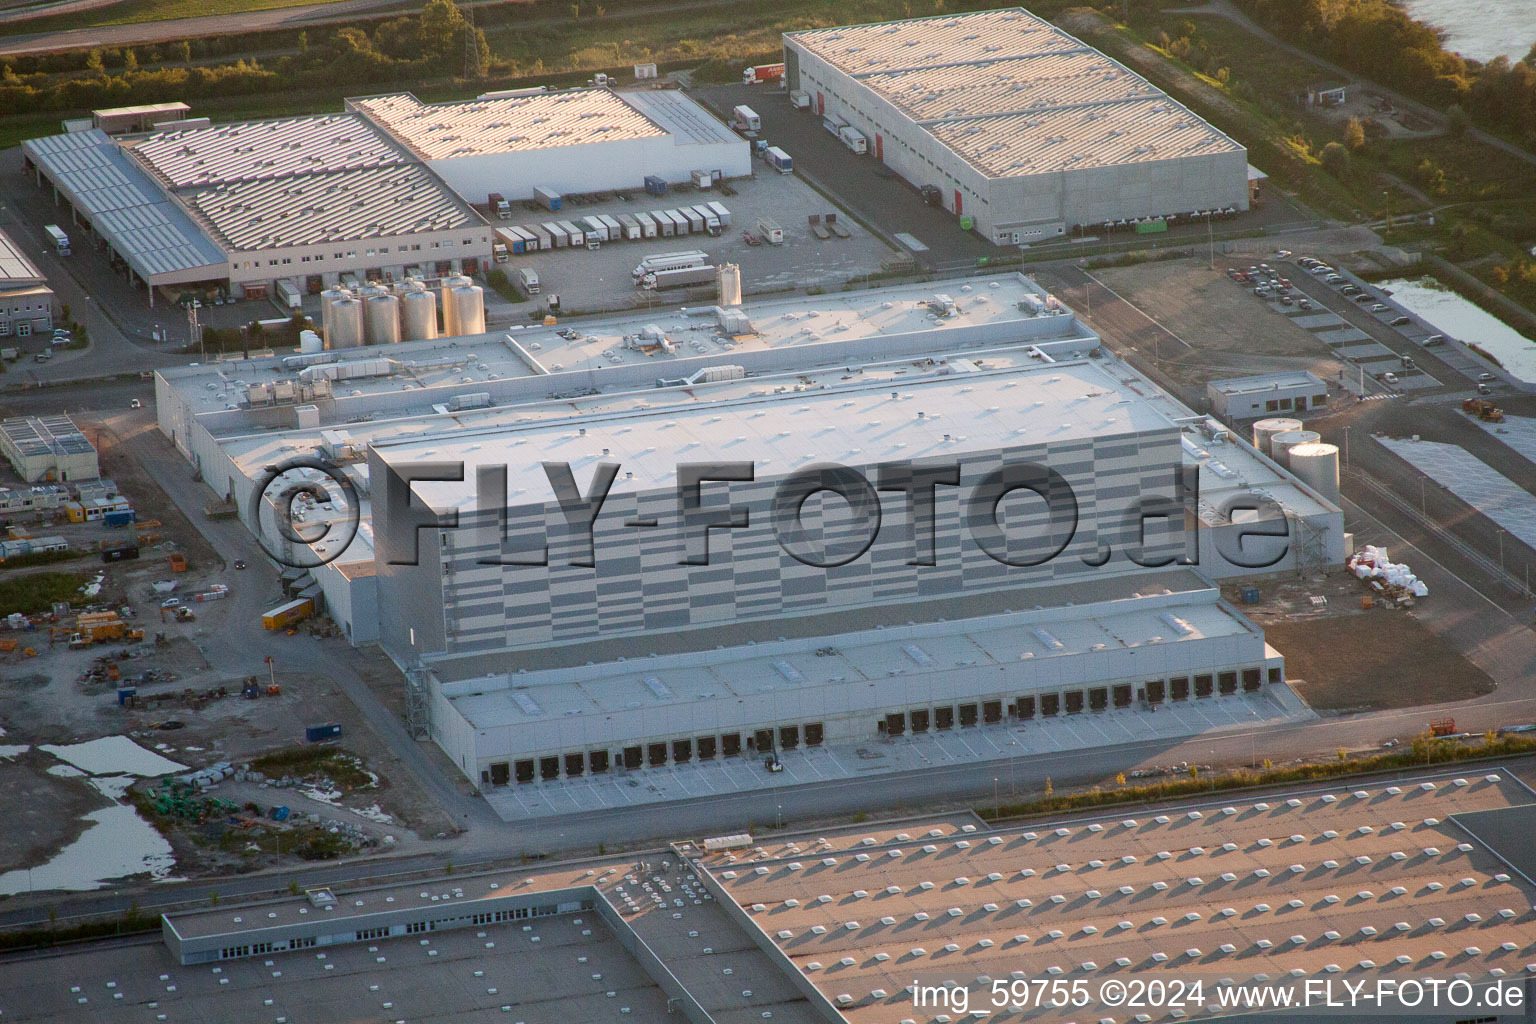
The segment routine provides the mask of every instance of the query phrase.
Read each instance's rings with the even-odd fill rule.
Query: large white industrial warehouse
[[[339,464],[363,508],[359,533],[315,543],[331,561],[308,576],[354,644],[378,642],[409,673],[416,727],[435,738],[469,778],[491,789],[752,753],[797,750],[1014,721],[1133,716],[1165,708],[1146,728],[1193,732],[1233,716],[1293,713],[1281,660],[1258,628],[1222,600],[1212,580],[1339,564],[1348,542],[1327,481],[1306,485],[1215,421],[1194,413],[1101,348],[1097,336],[1031,281],[1017,274],[586,322],[563,335],[552,327],[159,371],[156,402],[161,429],[250,527],[270,536],[255,484],[267,468],[297,454],[320,453]],[[851,518],[842,499],[822,493],[802,503],[798,532],[775,515],[776,490],[791,473],[828,463],[853,468],[879,490],[877,524]],[[380,499],[393,466],[462,462],[462,481],[416,481],[413,506],[458,515],[456,528],[402,526],[400,505]],[[614,480],[587,543],[555,501],[545,464],[567,463],[582,494],[606,462]],[[978,497],[1021,461],[1048,466],[1072,495],[1070,516],[1047,515],[1038,497],[1014,489],[994,510]],[[701,484],[698,507],[740,524],[706,529],[679,512],[679,464],[749,463],[752,476]],[[315,516],[342,519],[351,499],[328,485],[333,501]],[[935,486],[919,485],[927,467],[952,466]]]
[[[647,175],[678,183],[700,169],[729,178],[751,173],[748,143],[675,89],[621,95],[601,87],[555,92],[536,90],[454,103],[426,104],[407,94],[350,100],[344,113],[213,125],[205,118],[178,119],[136,134],[112,135],[95,126],[23,143],[24,167],[70,215],[70,233],[89,238],[122,263],[153,304],[157,289],[173,298],[188,287],[220,289],[243,299],[277,295],[289,301],[334,285],[475,273],[492,259],[492,226],[473,207],[494,191],[514,200],[532,198],[536,187],[572,193],[641,187]]]
[[[1249,193],[1246,150],[1140,76],[1024,9],[1008,9],[784,34],[786,88],[809,95],[812,108],[832,125],[848,125],[868,138],[868,151],[915,185],[939,188],[946,209],[972,220],[977,231],[998,244],[1028,243],[1063,235],[1076,226],[1248,209]]]

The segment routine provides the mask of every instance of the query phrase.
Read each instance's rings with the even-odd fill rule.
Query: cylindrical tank
[[[455,288],[451,294],[452,317],[458,336],[481,334],[485,333],[485,321],[483,289],[476,285],[470,284]]]
[[[1315,443],[1320,441],[1320,435],[1314,431],[1300,429],[1278,433],[1270,437],[1271,451],[1271,458],[1285,468],[1289,466],[1289,451],[1299,445]]]
[[[363,346],[365,337],[364,326],[364,304],[356,298],[347,298],[336,301],[332,307],[332,329],[326,340],[328,349],[336,350]]]
[[[739,265],[727,263],[719,265],[717,276],[719,288],[719,303],[723,306],[739,306],[742,302],[742,277]]]
[[[472,284],[471,279],[460,274],[449,274],[439,280],[439,294],[443,315],[443,336],[454,337],[464,333],[458,327],[454,305],[451,297],[454,289]]]
[[[1253,446],[1267,455],[1272,455],[1270,440],[1277,433],[1299,430],[1303,428],[1302,421],[1287,417],[1276,417],[1259,420],[1253,424]]]
[[[332,307],[335,302],[345,298],[352,297],[350,291],[340,286],[334,286],[321,291],[322,332],[325,338],[329,338],[332,330]]]
[[[1335,505],[1340,504],[1339,463],[1339,448],[1333,444],[1322,442],[1314,442],[1292,446],[1288,452],[1289,468],[1295,476]]]
[[[435,339],[438,335],[436,294],[421,287],[405,292],[401,299],[401,311],[402,331],[404,339],[410,341]]]
[[[397,344],[400,340],[400,299],[394,295],[387,293],[370,296],[365,302],[365,331],[367,343],[371,345]]]
[[[300,354],[315,354],[324,350],[324,343],[320,334],[312,330],[302,330],[299,335],[300,349]]]

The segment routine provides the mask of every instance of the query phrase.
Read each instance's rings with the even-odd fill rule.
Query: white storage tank
[[[454,337],[464,333],[457,328],[456,312],[452,299],[452,293],[456,288],[471,285],[472,281],[468,277],[458,274],[450,274],[440,279],[440,296],[443,313],[443,336]]]
[[[1292,448],[1302,445],[1315,443],[1320,441],[1320,435],[1314,431],[1300,429],[1277,433],[1270,438],[1271,450],[1271,458],[1285,468],[1289,466],[1289,453]]]
[[[312,330],[302,330],[299,335],[300,353],[305,355],[318,353],[324,351],[324,343],[320,334]]]
[[[351,293],[348,289],[336,286],[321,291],[322,334],[326,338],[330,338],[332,327],[332,306],[339,300],[351,297]]]
[[[333,350],[360,347],[364,344],[364,303],[355,298],[344,298],[333,303],[331,332],[327,336],[327,347]]]
[[[1299,479],[1336,506],[1340,503],[1339,462],[1339,448],[1333,444],[1324,442],[1312,442],[1292,446],[1288,452],[1289,469]]]
[[[739,306],[742,302],[742,277],[739,265],[727,263],[719,265],[717,276],[719,287],[719,303],[723,306]]]
[[[437,304],[436,295],[422,286],[407,292],[401,299],[402,334],[405,340],[430,340],[438,337]]]
[[[450,336],[472,335],[485,333],[485,320],[483,291],[478,285],[468,284],[453,289],[450,298],[451,319],[456,329]]]
[[[401,338],[399,313],[400,301],[396,295],[386,293],[371,295],[365,302],[365,334],[367,343],[371,345],[398,344]]]
[[[1270,440],[1275,434],[1303,429],[1302,421],[1287,417],[1275,417],[1258,420],[1253,426],[1253,446],[1267,455],[1272,455]]]

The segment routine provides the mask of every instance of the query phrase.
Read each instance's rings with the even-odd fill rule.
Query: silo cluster
[[[322,325],[325,347],[332,350],[370,345],[389,345],[405,341],[430,340],[438,337],[438,295],[418,279],[411,278],[392,287],[372,283],[353,289],[337,286],[321,292]],[[441,289],[445,326],[443,336],[485,333],[483,290],[465,276],[454,275],[441,280]]]

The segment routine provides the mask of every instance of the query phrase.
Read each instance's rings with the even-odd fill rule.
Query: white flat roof
[[[1162,160],[1188,155],[1243,151],[1237,144],[1131,70],[1025,10],[1014,8],[785,34],[786,40],[821,58],[893,104],[980,171],[991,177],[1038,174],[1050,170]]]
[[[3,230],[0,230],[0,288],[8,289],[20,286],[38,285],[45,283],[45,277],[26,255]]]
[[[126,144],[129,151],[153,171],[171,188],[216,185],[223,183],[400,163],[407,158],[386,136],[362,118],[350,113],[223,124],[211,127],[157,132]]]
[[[583,415],[579,423],[500,425],[483,430],[461,428],[423,439],[376,446],[385,462],[435,460],[465,463],[465,483],[417,483],[421,499],[439,509],[474,503],[476,467],[506,465],[509,502],[544,501],[549,488],[542,464],[551,460],[569,462],[580,480],[601,460],[622,462],[623,474],[613,485],[613,495],[674,488],[679,462],[753,461],[759,477],[783,476],[814,463],[832,462],[851,466],[936,458],[1172,428],[1169,419],[1088,361],[965,372],[904,382],[855,380],[795,396],[769,393],[715,402]]]
[[[606,88],[584,88],[531,95],[428,104],[407,93],[350,99],[347,108],[360,112],[426,161],[458,157],[541,149],[604,141],[665,136],[666,132],[633,106]]]
[[[1216,602],[1214,587],[1181,596],[1175,603],[1146,607],[1140,592],[1157,593],[1156,578],[1143,576],[1124,584],[1125,593],[1117,599],[1077,607],[1069,618],[1058,609],[1006,612],[926,625],[909,636],[892,636],[890,631],[877,630],[643,658],[644,639],[633,640],[634,654],[626,661],[466,679],[445,686],[454,707],[477,730],[585,714],[608,715],[644,708],[743,698],[774,692],[795,701],[795,694],[817,686],[853,687],[901,676],[906,684],[962,669],[979,674],[1009,669],[1023,660],[1048,659],[1257,633],[1256,629]],[[1030,597],[1015,590],[1014,601]]]
[[[1309,387],[1326,390],[1326,383],[1308,371],[1293,371],[1218,380],[1208,382],[1207,387],[1223,394],[1234,395],[1265,391],[1280,388]]]
[[[464,228],[485,228],[485,221],[428,169],[418,164],[389,163],[382,166],[361,167],[267,179],[235,181],[182,192],[182,200],[203,219],[230,251],[247,251],[371,239]]]

